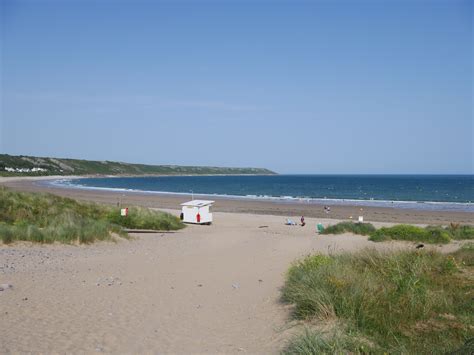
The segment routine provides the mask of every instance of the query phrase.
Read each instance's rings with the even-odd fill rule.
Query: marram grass
[[[284,352],[288,354],[376,353],[415,354],[443,354],[460,348],[474,336],[474,305],[472,301],[474,294],[474,269],[473,264],[474,248],[469,245],[454,253],[446,255],[434,252],[407,251],[384,253],[369,250],[354,254],[344,254],[331,256],[317,255],[307,257],[295,263],[288,272],[286,282],[282,291],[282,300],[294,305],[294,317],[305,320],[312,328],[290,342]],[[321,332],[314,324],[337,324],[332,332]]]
[[[178,218],[167,213],[153,211],[143,208],[131,207],[129,217],[120,217],[120,209],[108,206],[90,203],[81,203],[75,200],[47,194],[16,192],[0,187],[0,239],[5,243],[10,243],[16,241],[26,241],[42,243],[51,243],[55,242],[68,243],[91,243],[98,240],[111,240],[115,236],[127,237],[122,228],[138,229],[175,230],[185,227]]]

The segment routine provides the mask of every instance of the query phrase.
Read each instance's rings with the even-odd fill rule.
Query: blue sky
[[[472,1],[309,1],[305,2],[235,1],[23,1],[1,0],[2,106],[0,132],[0,151],[5,153],[161,164],[244,166],[266,167],[284,173],[473,173],[473,74]]]

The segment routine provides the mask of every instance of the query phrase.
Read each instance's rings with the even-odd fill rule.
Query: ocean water
[[[183,176],[86,178],[54,181],[54,184],[71,187],[114,190],[119,191],[139,191],[149,193],[169,193],[209,195],[213,196],[218,195],[234,198],[261,199],[288,201],[300,200],[309,203],[346,204],[368,205],[437,210],[457,210],[474,212],[474,175],[273,175],[271,176]]]

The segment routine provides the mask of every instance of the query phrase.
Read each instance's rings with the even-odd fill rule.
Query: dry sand
[[[0,291],[0,353],[19,352],[50,353],[91,353],[95,352],[118,353],[277,353],[285,345],[285,341],[300,328],[292,326],[290,308],[279,302],[280,290],[284,282],[284,275],[293,260],[310,253],[323,252],[357,251],[368,247],[381,249],[402,248],[414,248],[412,243],[371,243],[366,237],[350,235],[318,236],[315,232],[316,222],[333,223],[337,221],[319,218],[306,218],[307,226],[285,226],[282,216],[215,212],[215,223],[210,226],[190,226],[175,233],[136,234],[132,240],[121,240],[117,243],[105,242],[84,246],[14,244],[10,246],[0,245],[0,284],[12,284],[13,288]],[[114,202],[115,196],[97,193],[96,199],[82,194],[81,198]],[[432,247],[445,251],[456,249],[457,243],[441,247]],[[299,212],[288,215],[298,221]],[[146,199],[139,204],[147,205],[150,200]],[[26,188],[39,189],[30,183]]]
[[[136,234],[133,240],[122,240],[117,243],[106,242],[85,246],[15,244],[11,246],[0,246],[0,284],[10,283],[14,287],[0,292],[0,315],[1,353],[16,352],[75,352],[141,353],[146,352],[179,353],[277,353],[284,345],[286,339],[297,330],[290,328],[290,309],[279,302],[280,290],[284,281],[284,274],[294,259],[315,252],[335,252],[360,250],[367,247],[383,249],[405,247],[411,248],[413,244],[393,243],[371,243],[364,237],[351,235],[319,236],[314,232],[315,219],[309,218],[307,227],[285,226],[280,216],[216,213],[213,226],[190,226],[176,233]],[[443,247],[451,250],[455,245]]]

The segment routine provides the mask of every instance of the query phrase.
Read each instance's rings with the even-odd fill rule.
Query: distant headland
[[[45,157],[21,156],[16,156],[5,154],[0,154],[0,176],[37,176],[60,175],[114,175],[119,176],[172,175],[273,175],[277,173],[264,168],[251,168],[199,166],[159,165],[135,164],[122,162],[85,160]]]

